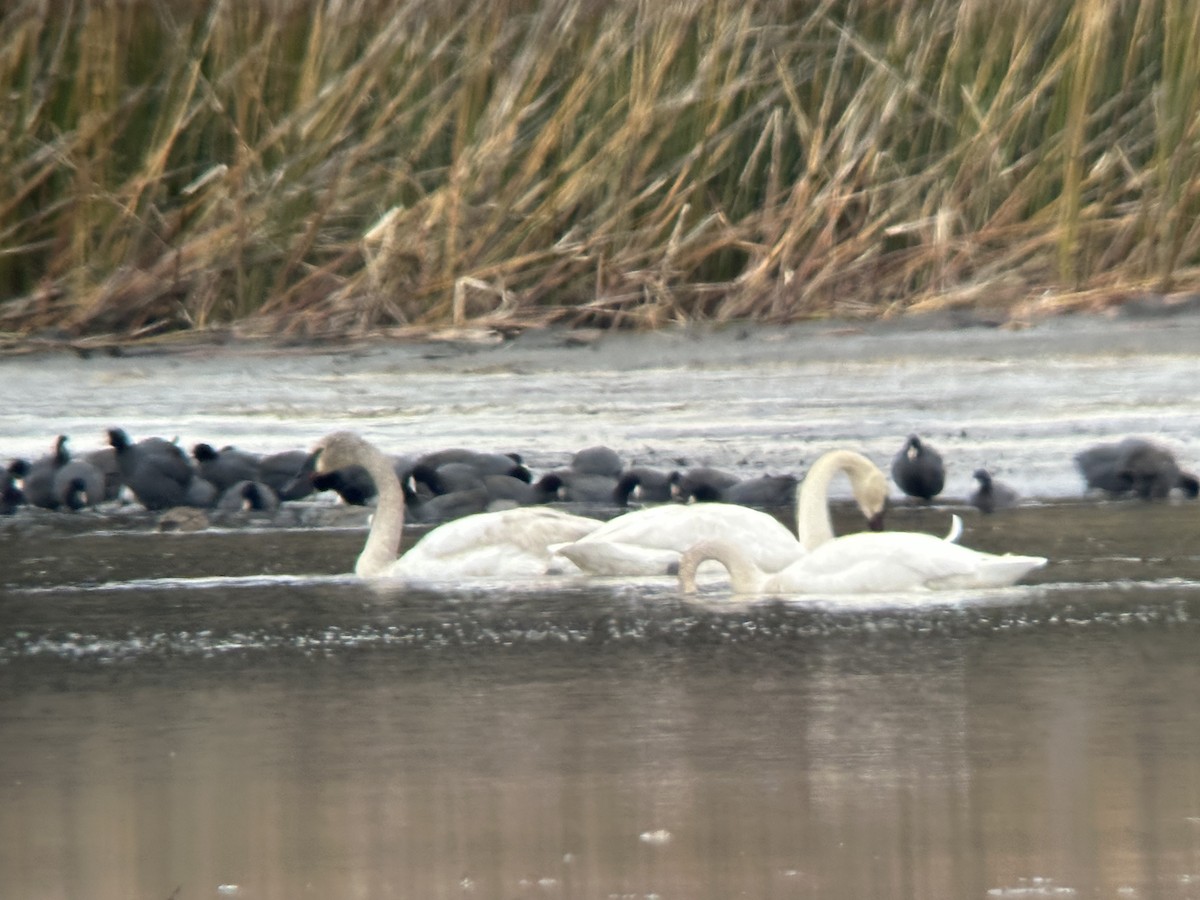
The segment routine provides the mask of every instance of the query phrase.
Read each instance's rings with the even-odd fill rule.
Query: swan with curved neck
[[[727,569],[732,590],[736,594],[788,593],[844,594],[999,587],[1012,585],[1029,572],[1046,564],[1044,557],[986,554],[925,533],[907,532],[859,533],[830,540],[778,572],[767,572],[757,565],[743,546],[725,539],[710,539],[697,543],[682,555],[679,566],[679,582],[682,593],[695,593],[697,568],[707,560],[716,560]]]
[[[519,508],[471,515],[447,523],[427,533],[403,555],[399,555],[404,528],[404,494],[391,461],[372,444],[352,432],[335,432],[320,440],[312,455],[311,469],[318,475],[357,464],[366,468],[377,488],[377,500],[371,527],[355,567],[355,574],[363,578],[406,577],[442,580],[469,577],[515,577],[547,574],[553,561],[548,545],[577,540],[601,525],[601,521],[542,507]]]
[[[834,538],[834,534],[828,501],[829,486],[837,474],[844,473],[849,477],[855,501],[872,531],[881,530],[888,494],[887,478],[880,469],[865,456],[855,451],[842,449],[828,452],[818,458],[810,468],[799,488],[796,501],[797,539],[807,552]]]
[[[755,563],[765,571],[774,573],[834,536],[828,505],[829,484],[839,472],[849,476],[857,505],[872,529],[880,529],[888,494],[887,478],[868,458],[852,450],[835,450],[825,454],[814,463],[797,492],[797,534],[793,535],[782,523],[767,513],[728,503],[709,503],[658,506],[621,515],[577,541],[553,548],[587,573],[597,575],[668,575],[678,563],[682,553],[696,542],[712,538],[731,537],[747,549]]]

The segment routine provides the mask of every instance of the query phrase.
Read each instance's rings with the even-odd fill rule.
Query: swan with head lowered
[[[888,494],[887,478],[869,459],[853,450],[834,450],[823,455],[813,464],[796,494],[797,534],[793,535],[779,520],[767,513],[730,503],[702,503],[653,507],[623,514],[576,541],[553,548],[585,572],[594,575],[670,575],[684,551],[700,541],[712,538],[726,538],[745,548],[755,565],[767,572],[777,572],[834,537],[828,502],[829,485],[835,476],[844,472],[850,479],[854,499],[872,529],[880,530]]]
[[[399,555],[404,523],[404,494],[391,460],[366,440],[351,432],[335,432],[320,440],[313,452],[313,470],[319,474],[361,464],[370,474],[378,490],[376,507],[367,540],[356,562],[355,574],[364,578],[407,578],[433,580],[450,580],[473,577],[532,577],[549,573],[552,563],[551,544],[575,541],[601,525],[601,521],[542,507],[529,507],[474,514],[446,523],[427,533],[403,555]]]
[[[682,555],[679,565],[679,583],[683,593],[695,593],[697,567],[706,560],[717,560],[728,570],[731,587],[735,594],[791,593],[847,594],[1003,587],[1012,585],[1029,572],[1046,564],[1046,558],[980,552],[928,534],[912,532],[861,532],[829,540],[779,572],[767,572],[757,565],[745,547],[720,537],[699,542]]]

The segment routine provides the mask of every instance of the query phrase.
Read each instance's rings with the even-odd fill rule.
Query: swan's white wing
[[[435,581],[485,577],[499,577],[524,578],[546,575],[549,565],[549,555],[526,552],[507,544],[494,543],[471,548],[464,548],[452,554],[438,556],[421,553],[404,555],[388,570],[387,576]]]
[[[881,593],[910,591],[930,587],[931,569],[940,567],[931,566],[928,559],[919,561],[899,550],[886,550],[882,552],[847,556],[838,567],[817,569],[805,565],[803,560],[780,573],[766,585],[766,590],[781,590],[802,593]],[[939,578],[968,577],[971,572],[954,567]]]
[[[677,561],[682,552],[700,541],[715,538],[731,541],[743,547],[761,569],[772,572],[780,570],[803,554],[802,546],[783,524],[767,513],[733,504],[704,503],[700,504],[661,506],[627,513],[608,522],[578,541],[578,547],[558,548],[560,552],[592,574],[615,575],[665,574],[666,565]]]
[[[388,575],[437,579],[464,577],[511,576],[516,577],[545,574],[551,559],[550,545],[578,540],[602,524],[599,520],[574,515],[543,507],[524,507],[515,509],[472,515],[446,523],[425,535],[390,568]]]
[[[901,591],[922,588],[957,588],[1005,586],[1013,583],[1030,570],[1046,562],[1041,558],[996,555],[973,550],[927,534],[907,532],[884,532],[846,535],[820,546],[806,557],[780,574],[771,589],[836,593]]]
[[[589,541],[585,539],[553,548],[557,553],[574,563],[582,571],[592,575],[605,576],[647,576],[668,574],[671,566],[679,561],[680,553],[674,550],[613,541]]]

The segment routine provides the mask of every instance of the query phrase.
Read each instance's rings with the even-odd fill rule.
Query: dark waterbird
[[[678,473],[674,472],[664,472],[653,468],[634,466],[624,471],[618,481],[613,494],[613,500],[618,506],[626,507],[632,499],[642,503],[660,503],[672,501],[674,480]]]
[[[12,463],[0,473],[0,515],[12,515],[20,505],[24,505],[26,501],[23,492],[15,485],[15,477]]]
[[[436,468],[420,463],[413,467],[411,474],[412,487],[406,495],[411,504],[431,502],[434,498],[457,494],[466,495],[456,503],[444,500],[427,508],[450,510],[457,506],[466,511],[462,514],[480,510],[470,508],[479,501],[467,497],[475,497],[481,489],[485,491],[487,499],[482,508],[489,508],[498,503],[507,503],[511,505],[531,505],[551,502],[557,499],[564,482],[557,474],[550,473],[533,483],[511,474],[481,474],[478,469],[468,463],[450,462]],[[428,496],[422,497],[420,487],[428,490]],[[445,518],[448,512],[441,512],[440,516]]]
[[[309,452],[302,450],[292,450],[265,455],[259,459],[258,476],[261,481],[271,487],[281,501],[290,501],[302,499],[314,493],[311,478],[303,477],[305,464],[309,456]]]
[[[1114,497],[1132,494],[1146,500],[1165,499],[1172,490],[1179,489],[1188,497],[1195,498],[1200,492],[1200,480],[1193,474],[1182,470],[1172,452],[1162,446],[1142,438],[1128,437],[1120,441],[1098,444],[1076,454],[1073,460],[1084,479],[1087,488],[1100,490]]]
[[[105,474],[91,463],[83,459],[70,459],[55,471],[53,485],[54,494],[61,506],[75,511],[96,506],[107,499],[107,488]]]
[[[208,481],[198,477],[182,450],[174,443],[158,438],[149,438],[134,444],[122,428],[108,431],[109,441],[115,452],[123,483],[132,491],[139,503],[150,510],[163,510],[181,506],[208,507],[216,500],[216,490]]]
[[[582,449],[575,453],[570,461],[569,468],[578,473],[589,475],[604,476],[614,479],[619,478],[624,468],[624,463],[619,454],[608,446],[598,445]]]
[[[31,505],[47,509],[57,509],[60,504],[54,492],[54,476],[56,471],[70,459],[65,446],[67,441],[66,435],[59,435],[52,453],[30,462],[26,460],[15,460],[9,468],[10,473],[21,480],[25,501]]]
[[[1016,505],[1018,498],[1017,492],[1005,483],[995,480],[985,468],[979,468],[972,475],[979,484],[969,498],[970,503],[983,513],[989,514],[998,509],[1008,508]]]
[[[556,469],[552,473],[559,481],[556,498],[568,502],[595,503],[607,504],[613,502],[624,464],[619,455],[609,447],[599,445],[585,448],[573,454],[568,466]]]
[[[459,491],[476,489],[483,486],[483,476],[477,468],[469,463],[461,462],[450,462],[434,467],[419,461],[412,469],[410,477],[414,483],[425,486],[432,495],[443,495]]]
[[[672,473],[673,492],[676,499],[686,503],[693,499],[700,500],[709,499],[720,496],[720,492],[736,483],[739,479],[735,475],[710,467],[695,467],[680,473]]]
[[[721,489],[717,490],[706,484],[698,485],[693,491],[692,497],[699,502],[724,502],[759,508],[786,507],[794,503],[798,481],[793,475],[765,475],[754,478],[739,480]]]
[[[547,473],[533,483],[527,483],[516,477],[505,475],[489,475],[484,477],[483,481],[493,502],[508,501],[523,506],[549,503],[559,499],[563,483],[562,479],[554,473]]]
[[[444,522],[487,511],[491,508],[492,500],[485,485],[478,481],[473,487],[467,487],[423,498],[409,490],[405,490],[405,503],[408,516],[414,520],[433,523]]]
[[[107,498],[104,474],[87,460],[73,459],[67,449],[67,435],[59,435],[52,453],[30,464],[22,460],[15,461],[9,468],[9,475],[22,479],[23,495],[28,503],[46,509],[56,510],[65,508],[75,511],[101,503]]]
[[[244,480],[229,487],[218,500],[216,506],[220,510],[226,512],[258,512],[273,513],[278,509],[280,501],[274,490],[268,485],[260,481]]]
[[[915,434],[911,434],[908,438],[903,447],[894,457],[892,465],[892,476],[895,483],[906,495],[927,501],[931,500],[943,490],[945,482],[945,469],[941,455],[931,446]]]
[[[524,466],[521,456],[515,453],[506,454],[478,451],[462,448],[447,448],[422,455],[415,461],[414,466],[426,466],[435,470],[449,463],[461,463],[473,467],[480,475],[503,474],[512,476],[528,482],[532,480],[532,473]]]
[[[343,502],[350,505],[366,505],[376,497],[378,492],[376,483],[367,468],[359,464],[351,464],[341,468],[323,469],[317,465],[319,457],[317,453],[306,454],[296,481],[301,484],[290,484],[284,494],[290,494],[300,491],[300,485],[306,485],[312,491],[322,492],[332,490],[339,494]],[[410,481],[411,465],[408,460],[388,457],[392,470],[402,485]]]
[[[332,490],[339,494],[342,500],[349,505],[366,505],[377,494],[375,483],[365,468],[357,464],[343,468],[322,473],[308,475],[309,482],[314,490],[320,492]]]
[[[577,471],[572,468],[556,469],[551,473],[559,479],[558,499],[569,502],[594,503],[611,504],[619,480],[610,475]]]
[[[198,443],[193,448],[192,452],[200,476],[206,479],[222,494],[238,483],[246,481],[257,481],[260,477],[258,456],[228,446],[218,450],[206,443]]]
[[[104,500],[111,501],[118,499],[122,484],[120,470],[117,462],[115,450],[111,446],[107,446],[90,451],[82,455],[82,460],[94,466],[103,476],[105,489]]]

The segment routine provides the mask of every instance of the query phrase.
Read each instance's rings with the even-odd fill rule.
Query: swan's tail
[[[1047,558],[1005,554],[1003,555],[988,555],[986,559],[980,560],[974,572],[966,575],[951,576],[934,586],[940,587],[955,588],[982,588],[1005,587],[1013,585],[1030,572],[1047,564]]]
[[[956,514],[952,514],[952,520],[950,529],[944,540],[951,543],[957,543],[963,532],[963,523],[961,518]]]
[[[997,579],[996,586],[1006,586],[1014,584],[1030,572],[1046,565],[1047,559],[1043,557],[1038,557],[1011,555],[1003,555],[986,567],[986,577]]]

